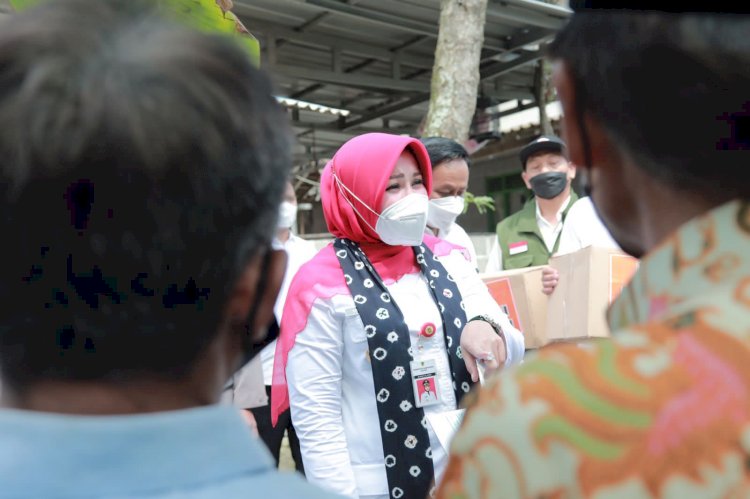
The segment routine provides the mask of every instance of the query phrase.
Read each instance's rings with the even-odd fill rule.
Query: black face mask
[[[553,199],[562,193],[568,185],[568,181],[567,174],[563,172],[546,172],[533,177],[530,181],[531,187],[535,195],[543,199]]]
[[[253,334],[249,325],[253,323],[248,321],[248,326],[237,332],[243,335],[243,356],[239,366],[235,372],[235,374],[243,368],[262,351],[262,349],[276,339],[279,333],[279,327],[277,322],[274,318],[272,323],[268,326],[267,333],[262,341],[252,341]],[[234,379],[232,375],[227,381],[224,387],[224,391],[233,387]],[[254,319],[254,308],[249,319]]]
[[[266,334],[263,340],[257,341],[251,341],[252,335],[248,327],[248,337],[247,344],[243,350],[243,357],[238,371],[246,365],[257,355],[263,350],[263,348],[278,338],[279,332],[279,326],[275,318],[274,318],[271,324],[268,326]]]
[[[276,339],[279,334],[279,325],[274,317],[271,324],[267,326],[266,334],[259,340],[254,340],[255,335],[253,329],[258,308],[259,309],[267,284],[267,275],[270,259],[271,252],[268,252],[263,260],[262,273],[258,282],[255,299],[248,316],[246,322],[238,333],[242,335],[242,341],[243,355],[239,370],[251,361],[266,346]]]

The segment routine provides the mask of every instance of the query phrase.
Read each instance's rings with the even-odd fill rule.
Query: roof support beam
[[[393,49],[380,47],[361,42],[323,34],[299,32],[288,27],[270,22],[260,22],[256,20],[243,18],[243,21],[250,31],[255,34],[261,33],[269,37],[281,38],[286,39],[288,43],[293,42],[311,46],[328,51],[332,48],[338,48],[341,52],[358,56],[377,59],[389,63],[393,60],[394,51],[400,47]],[[403,53],[400,60],[401,64],[417,68],[426,69],[432,69],[432,60],[428,57],[421,57]]]
[[[336,86],[343,86],[375,91],[393,90],[403,92],[419,92],[424,91],[425,87],[429,87],[429,82],[421,81],[398,80],[385,77],[346,73],[335,73],[330,71],[286,65],[277,65],[272,67],[273,71],[282,76]]]
[[[560,19],[545,15],[539,15],[524,9],[520,9],[509,6],[492,6],[488,5],[487,16],[489,22],[499,18],[505,21],[509,21],[529,26],[540,27],[552,30],[558,30],[564,23],[566,19]]]
[[[544,41],[550,40],[557,31],[543,28],[521,28],[508,38],[509,51],[528,45],[537,44]]]
[[[311,19],[307,21],[301,25],[296,27],[295,30],[301,33],[305,32],[314,27],[331,15],[330,12],[322,12]],[[288,41],[281,38],[278,45],[280,47]]]
[[[510,5],[526,9],[532,12],[542,14],[558,17],[563,20],[568,18],[572,12],[570,9],[549,3],[536,0],[489,0],[488,7],[500,5]]]
[[[392,77],[395,79],[401,79],[400,75],[401,61],[403,50],[417,44],[426,38],[422,36],[418,36],[391,50],[393,57],[391,61],[392,65]],[[369,58],[346,69],[344,72],[349,73],[355,72],[369,66],[378,60],[374,58]],[[322,84],[314,84],[295,93],[292,98],[300,98],[316,91],[326,86]],[[336,72],[335,58],[338,53],[339,57],[341,52],[339,48],[332,48],[332,55],[334,72]],[[407,80],[425,73],[427,70],[419,70],[406,77]],[[351,99],[341,103],[341,107],[344,107],[356,99]]]
[[[361,7],[346,4],[336,0],[300,0],[307,3],[327,10],[339,14],[385,25],[394,28],[399,28],[414,33],[425,35],[436,39],[438,35],[438,24],[420,21]],[[483,46],[484,48],[499,51],[505,51],[505,45],[499,40],[493,38],[485,37]]]
[[[346,120],[340,127],[341,130],[347,130],[378,118],[389,115],[429,100],[430,94],[428,93],[421,93],[404,101],[389,104],[382,106],[375,110],[356,119],[350,121]]]
[[[428,101],[430,97],[429,92],[418,94],[404,101],[399,102],[386,105],[379,108],[354,120],[345,120],[341,126],[341,130],[345,130],[381,117],[389,115],[420,103]],[[480,70],[481,80],[492,79],[511,71],[522,65],[530,63],[540,58],[541,54],[538,52],[529,52],[512,61],[503,63],[500,62],[491,64]]]
[[[299,99],[324,87],[325,85],[321,83],[316,83],[296,92],[289,97]],[[344,70],[344,73],[351,73],[363,68],[369,66],[377,60],[374,59],[367,59]],[[346,105],[342,103],[342,106]]]
[[[483,68],[480,68],[480,81],[491,80],[511,71],[523,65],[531,63],[541,58],[544,55],[537,51],[529,51],[508,62],[498,62],[487,65]]]

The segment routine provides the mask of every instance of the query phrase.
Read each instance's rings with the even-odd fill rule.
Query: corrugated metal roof
[[[429,98],[431,71],[437,37],[440,0],[234,0],[234,11],[261,42],[263,66],[274,76],[280,95],[349,110],[351,114],[344,118],[301,110],[292,114],[298,141],[295,152],[298,164],[328,155],[351,136],[370,131],[385,131],[414,134],[426,114]],[[541,48],[565,22],[569,14],[568,9],[536,0],[489,0],[485,28],[485,38],[480,69],[482,94],[500,101],[532,99],[534,64],[541,56]]]

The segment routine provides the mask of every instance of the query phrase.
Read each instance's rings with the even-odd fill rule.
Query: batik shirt
[[[594,341],[585,346],[561,345],[545,348],[520,366],[489,381],[479,393],[453,443],[450,462],[438,496],[443,498],[506,497],[686,498],[747,497],[750,492],[750,202],[733,202],[688,223],[642,260],[640,270],[608,312],[613,339]]]

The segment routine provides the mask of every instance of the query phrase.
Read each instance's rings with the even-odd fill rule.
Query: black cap
[[[532,155],[541,151],[558,152],[566,156],[566,144],[559,137],[552,135],[542,135],[532,141],[521,149],[520,154],[520,159],[523,166],[525,168],[528,158]]]
[[[746,2],[734,0],[714,0],[710,2],[694,2],[686,4],[682,2],[651,0],[630,1],[618,0],[569,0],[569,8],[576,12],[582,12],[594,10],[618,10],[641,11],[655,11],[679,14],[684,13],[721,13],[750,14],[750,2]]]

